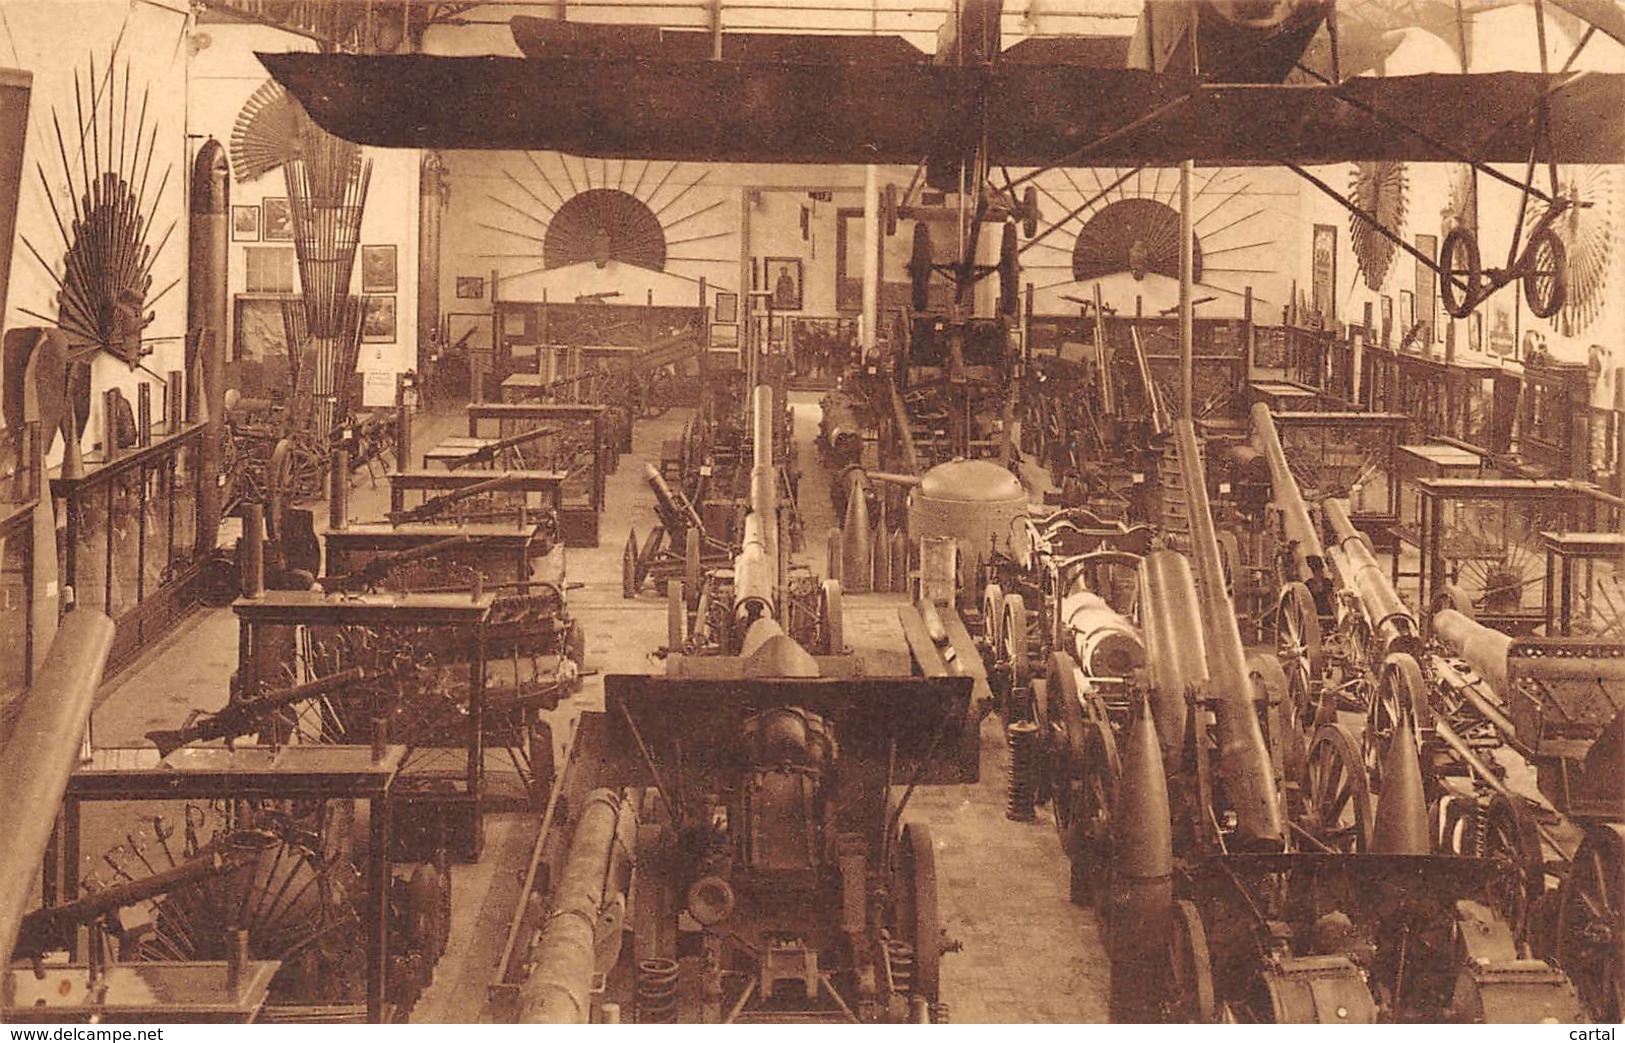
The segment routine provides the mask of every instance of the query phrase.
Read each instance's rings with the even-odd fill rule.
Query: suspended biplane
[[[703,31],[514,18],[512,32],[525,57],[264,53],[261,60],[327,131],[363,144],[386,147],[547,150],[587,157],[782,164],[917,165],[916,186],[954,194],[964,232],[955,262],[936,266],[929,250],[916,249],[912,264],[918,305],[933,267],[954,279],[956,305],[968,304],[971,284],[996,272],[1001,277],[1000,312],[1016,311],[1014,224],[1033,236],[1038,218],[1033,182],[1044,170],[1066,166],[1158,166],[1180,162],[1284,165],[1296,169],[1342,161],[1402,160],[1461,163],[1517,187],[1547,209],[1500,269],[1484,270],[1470,226],[1447,238],[1440,258],[1418,257],[1441,273],[1446,308],[1463,315],[1496,288],[1522,276],[1537,314],[1562,307],[1561,243],[1549,228],[1568,204],[1556,190],[1555,164],[1625,161],[1625,75],[1570,71],[1570,61],[1548,71],[1361,75],[1373,38],[1327,0],[1157,0],[1144,4],[1134,36],[1029,38],[1003,49],[999,31],[1003,0],[967,0],[949,18],[935,55],[925,55],[904,37]],[[1576,52],[1598,32],[1625,42],[1625,14],[1614,0],[1545,0],[1588,26]],[[1007,225],[998,265],[977,265],[976,230],[987,219]],[[1355,203],[1311,176],[1311,180],[1409,251],[1416,251]],[[887,226],[916,203],[911,191],[886,195]],[[1521,164],[1530,172],[1521,182],[1491,166]],[[1447,9],[1460,19],[1464,6],[1421,1],[1410,7]],[[1548,192],[1533,185],[1539,165],[1552,174]],[[1537,28],[1544,34],[1543,1],[1534,0]]]

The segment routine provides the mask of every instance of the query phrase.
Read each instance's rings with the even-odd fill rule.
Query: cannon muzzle
[[[1507,695],[1508,655],[1514,640],[1511,636],[1482,625],[1456,609],[1444,609],[1433,616],[1433,630],[1435,637],[1459,655],[1504,699]]]
[[[1324,549],[1296,480],[1291,471],[1280,443],[1272,414],[1265,403],[1256,403],[1252,410],[1252,441],[1268,463],[1274,502],[1282,512],[1285,535],[1293,544],[1293,554],[1298,573],[1296,580],[1307,582],[1314,577],[1325,557]]]

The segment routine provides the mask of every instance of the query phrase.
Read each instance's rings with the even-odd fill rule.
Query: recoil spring
[[[638,1022],[646,1024],[675,1023],[677,1014],[677,991],[679,966],[676,960],[661,958],[639,961],[636,993]]]
[[[1010,773],[1006,817],[1016,821],[1031,821],[1035,819],[1038,767],[1038,724],[1028,721],[1007,724],[1006,737],[1010,752]]]

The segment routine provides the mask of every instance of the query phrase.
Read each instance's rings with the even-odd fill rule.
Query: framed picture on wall
[[[482,300],[485,295],[485,278],[477,276],[457,276],[455,281],[456,295],[457,299]]]
[[[396,296],[370,296],[364,298],[362,320],[361,339],[363,343],[394,343],[397,338],[397,325]]]
[[[263,200],[261,205],[263,213],[262,220],[263,239],[267,241],[293,241],[293,233],[290,201],[285,197],[268,197]]]
[[[739,299],[737,294],[729,292],[718,292],[715,299],[714,322],[722,324],[736,324],[738,320],[738,309]]]
[[[1380,343],[1384,349],[1390,348],[1392,344],[1392,335],[1394,320],[1394,301],[1392,295],[1382,295],[1380,301]]]
[[[258,242],[261,237],[261,213],[259,205],[232,205],[232,242]]]
[[[397,247],[393,244],[378,245],[362,245],[361,250],[361,293],[394,293],[397,289]]]
[[[766,257],[764,261],[766,278],[765,284],[772,294],[772,303],[774,311],[797,311],[803,307],[802,261],[798,258],[778,257]]]
[[[1415,321],[1424,324],[1425,329],[1418,334],[1417,341],[1426,344],[1432,342],[1437,324],[1434,320],[1437,291],[1437,275],[1435,269],[1418,258],[1415,271]],[[1416,250],[1423,256],[1430,259],[1437,258],[1438,236],[1429,234],[1416,234],[1415,239]],[[1439,335],[1442,340],[1442,329]]]
[[[1504,358],[1517,356],[1518,344],[1518,308],[1522,294],[1497,294],[1491,298],[1490,307],[1491,311],[1486,348],[1488,352]]]

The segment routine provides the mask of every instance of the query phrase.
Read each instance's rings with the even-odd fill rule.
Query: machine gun
[[[487,443],[476,448],[466,455],[447,462],[448,470],[455,470],[493,462],[504,452],[544,437],[558,433],[558,428],[549,426],[533,429]]]
[[[240,864],[240,859],[231,857],[230,849],[215,848],[172,867],[147,876],[114,884],[60,905],[41,907],[25,915],[21,922],[13,957],[38,959],[48,952],[64,944],[63,933],[69,928],[93,923],[121,909],[162,896],[183,887],[226,874]]]
[[[416,506],[402,510],[389,512],[388,519],[393,524],[424,521],[436,517],[450,507],[462,501],[493,493],[520,483],[520,477],[509,472],[495,477],[429,497]]]
[[[260,731],[273,712],[307,700],[318,698],[366,680],[368,675],[364,668],[357,667],[343,670],[301,685],[233,702],[221,710],[206,715],[195,711],[181,728],[152,730],[145,737],[158,748],[161,757],[167,757],[177,749],[195,742],[223,738],[229,746],[239,737]]]
[[[339,576],[324,577],[321,582],[323,589],[330,593],[360,594],[373,589],[386,578],[392,570],[402,565],[432,557],[470,542],[467,535],[459,535],[429,542],[417,547],[377,554],[360,568]]]

